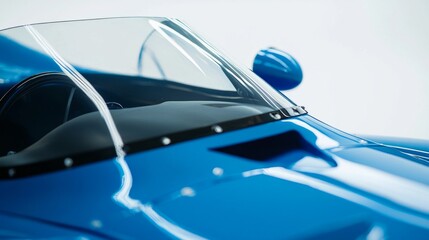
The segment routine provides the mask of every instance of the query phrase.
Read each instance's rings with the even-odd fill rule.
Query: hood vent
[[[311,158],[323,162],[325,167],[332,167],[336,166],[335,161],[329,156],[306,139],[297,131],[289,131],[284,133],[259,139],[218,148],[212,150],[224,153],[252,160],[263,162],[282,162],[282,165],[294,165],[301,160]],[[317,164],[319,166],[323,165]]]

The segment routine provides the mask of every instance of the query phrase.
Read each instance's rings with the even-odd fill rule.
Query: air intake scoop
[[[297,131],[288,131],[283,133],[259,139],[213,149],[213,150],[224,153],[252,160],[280,165],[291,168],[314,167],[318,168],[335,167],[336,163],[330,156],[309,142]]]

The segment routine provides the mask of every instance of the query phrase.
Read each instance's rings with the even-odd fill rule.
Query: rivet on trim
[[[165,145],[169,145],[171,143],[171,139],[167,137],[163,137],[161,140],[162,144]]]
[[[73,165],[73,160],[70,158],[65,158],[64,161],[64,165],[69,168],[70,167]]]
[[[219,125],[214,125],[213,127],[212,125],[212,130],[217,133],[219,133],[223,132],[222,126],[221,128]]]

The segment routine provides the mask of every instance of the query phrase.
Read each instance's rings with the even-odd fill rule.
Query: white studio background
[[[339,0],[229,0],[206,1],[188,0],[177,1],[169,0],[144,0],[122,1],[96,0],[63,1],[45,0],[0,0],[0,28],[22,24],[47,21],[85,18],[134,15],[178,17],[210,42],[237,62],[250,68],[256,52],[261,48],[274,46],[290,53],[300,62],[304,72],[304,82],[295,90],[284,92],[295,102],[306,107],[312,115],[329,124],[343,130],[353,133],[407,137],[429,139],[429,0],[351,0],[347,1]]]

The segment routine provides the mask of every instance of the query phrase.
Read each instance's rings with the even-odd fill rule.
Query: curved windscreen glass
[[[35,164],[41,161],[82,155],[86,159],[105,158],[124,146],[131,152],[203,136],[267,121],[271,121],[303,112],[291,110],[294,105],[250,71],[237,68],[180,22],[174,19],[138,17],[88,20],[30,25],[0,31],[0,164]]]

